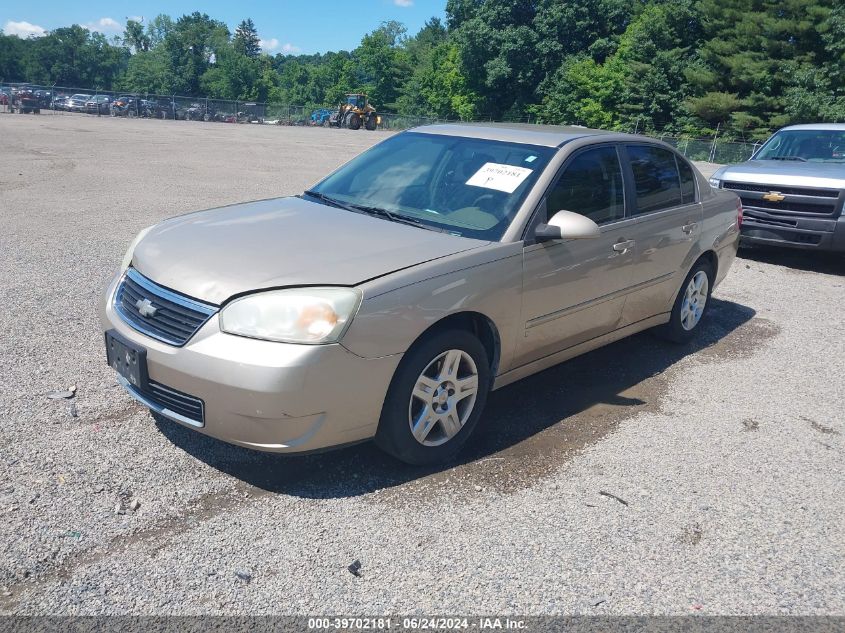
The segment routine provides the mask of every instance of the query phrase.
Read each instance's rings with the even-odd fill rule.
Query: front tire
[[[375,440],[378,446],[401,461],[414,465],[443,463],[453,459],[466,442],[477,425],[485,405],[491,384],[490,364],[485,348],[473,334],[460,330],[450,330],[436,334],[416,345],[406,354],[396,371],[386,396]]]
[[[667,339],[677,343],[686,343],[694,337],[700,328],[701,323],[709,307],[713,284],[714,273],[711,266],[707,261],[699,260],[690,271],[683,283],[673,306],[669,322],[663,328],[661,334]]]
[[[360,116],[356,113],[351,113],[347,118],[347,127],[352,130],[359,130],[361,126],[362,121]]]

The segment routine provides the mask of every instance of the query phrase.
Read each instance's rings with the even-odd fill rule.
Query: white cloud
[[[268,39],[263,39],[259,40],[259,45],[263,50],[268,52],[276,50],[279,46],[279,40],[275,38]]]
[[[104,17],[95,22],[84,24],[81,26],[91,31],[97,31],[104,34],[113,33],[118,33],[124,31],[124,26],[112,18],[110,17]]]
[[[46,34],[46,29],[38,25],[33,24],[26,21],[21,21],[17,22],[9,20],[6,23],[3,28],[3,32],[7,35],[15,35],[26,38],[31,36],[38,37],[42,36]]]
[[[284,54],[296,54],[301,52],[301,48],[290,43],[286,43],[282,44],[277,38],[271,38],[267,39],[263,39],[259,40],[259,45],[261,49],[268,53],[276,52],[280,52]]]
[[[413,6],[414,2],[413,0],[393,0],[394,5],[401,7],[409,7]]]

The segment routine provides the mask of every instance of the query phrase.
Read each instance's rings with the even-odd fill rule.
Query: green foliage
[[[158,94],[171,94],[175,93],[173,79],[173,69],[170,58],[163,47],[156,47],[149,51],[135,54],[129,59],[126,72],[116,84],[116,89],[134,92],[148,92]]]
[[[355,50],[309,55],[262,54],[255,24],[246,18],[231,35],[223,23],[197,12],[174,19],[160,14],[145,26],[129,20],[122,38],[112,42],[77,25],[55,30],[43,37],[26,39],[0,34],[0,75],[3,79],[159,93],[274,102],[313,106],[339,103],[346,92],[366,92],[377,108],[409,115],[456,119],[525,119],[623,130],[664,131],[680,134],[719,134],[747,138],[763,137],[773,128],[795,122],[845,120],[845,4],[838,0],[446,0],[446,23],[433,17],[413,36],[399,22],[385,22],[364,36]]]
[[[149,51],[150,47],[150,36],[144,30],[143,26],[140,22],[133,20],[128,20],[125,27],[123,39],[125,44],[129,45],[136,53],[145,52]]]
[[[252,58],[257,58],[261,53],[260,40],[256,28],[252,20],[248,18],[240,23],[236,30],[232,41],[232,45],[236,53]]]
[[[107,88],[113,84],[126,66],[130,53],[124,48],[110,44],[102,34],[90,31],[77,25],[57,29],[42,37],[22,40],[15,36],[0,35],[0,66],[4,80],[11,81],[23,79],[38,83],[98,87]]]

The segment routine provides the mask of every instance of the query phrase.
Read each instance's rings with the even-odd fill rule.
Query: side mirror
[[[585,239],[596,238],[600,236],[600,227],[588,217],[570,211],[560,210],[547,223],[538,225],[535,232],[535,237],[538,242],[560,239]]]

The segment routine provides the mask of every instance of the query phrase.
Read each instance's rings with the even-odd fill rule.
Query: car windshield
[[[323,180],[306,194],[366,212],[376,213],[388,219],[418,224],[422,227],[484,240],[499,240],[512,221],[526,195],[555,152],[554,148],[462,137],[406,132],[390,138],[360,155]]]
[[[779,160],[805,162],[824,162],[845,163],[845,130],[816,130],[803,129],[799,130],[787,130],[779,131],[768,140],[753,158],[756,160]]]

